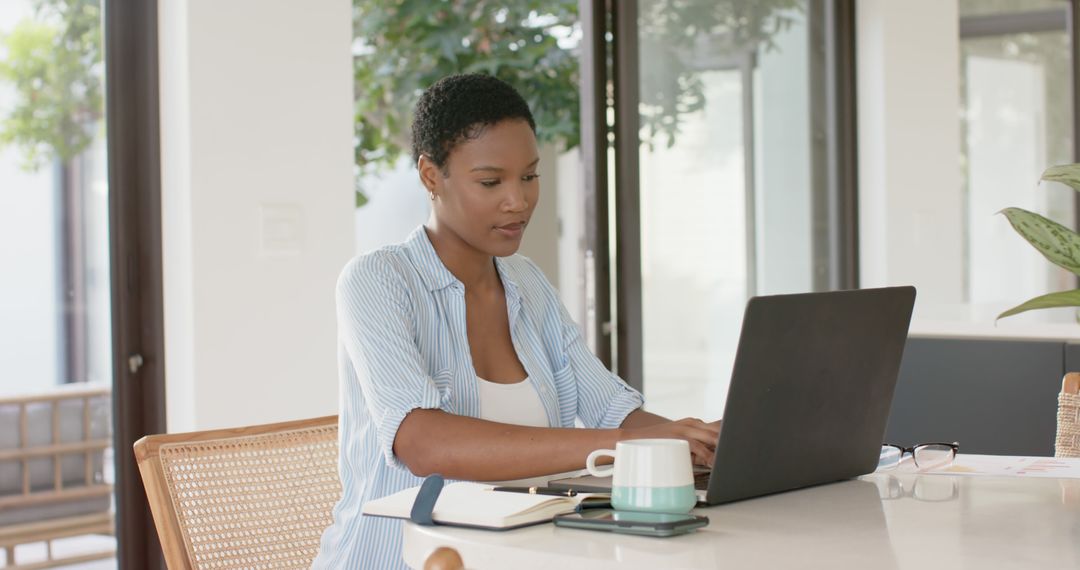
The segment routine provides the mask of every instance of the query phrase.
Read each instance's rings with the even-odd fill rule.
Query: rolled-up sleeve
[[[408,413],[415,409],[442,409],[446,403],[432,379],[424,370],[418,349],[414,341],[415,335],[408,290],[400,273],[396,272],[392,260],[376,253],[357,258],[346,267],[337,283],[336,298],[339,335],[353,367],[366,407],[376,431],[379,448],[387,464],[392,467],[405,468],[393,453],[393,446],[398,428]]]
[[[642,395],[609,370],[604,365],[587,347],[579,329],[566,310],[562,308],[562,327],[566,353],[577,383],[578,401],[577,414],[584,426],[590,428],[610,429],[619,427],[629,413],[643,405]]]

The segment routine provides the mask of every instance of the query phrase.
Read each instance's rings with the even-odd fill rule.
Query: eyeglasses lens
[[[914,450],[913,456],[915,464],[922,469],[943,467],[951,464],[953,460],[954,456],[953,448],[945,445],[929,444],[917,446]]]
[[[899,464],[902,454],[902,452],[900,448],[890,445],[883,445],[881,448],[881,453],[879,459],[878,469],[887,469],[892,468]]]

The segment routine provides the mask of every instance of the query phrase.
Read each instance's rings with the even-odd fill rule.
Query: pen
[[[572,489],[559,489],[547,487],[540,487],[536,486],[528,487],[522,487],[504,486],[502,487],[496,487],[491,490],[496,491],[511,492],[544,495],[562,496],[571,497],[576,496],[577,492]]]

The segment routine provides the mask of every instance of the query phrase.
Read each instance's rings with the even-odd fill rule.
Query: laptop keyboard
[[[703,471],[699,472],[695,470],[694,477],[694,484],[695,490],[707,490],[709,480],[711,473],[710,471]]]

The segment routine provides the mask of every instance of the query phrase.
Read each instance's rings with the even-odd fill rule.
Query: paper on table
[[[986,476],[1009,476],[1047,478],[1063,478],[1080,479],[1080,459],[1066,458],[980,455],[974,454],[958,454],[952,466],[943,468],[917,471],[921,473],[932,474]]]

